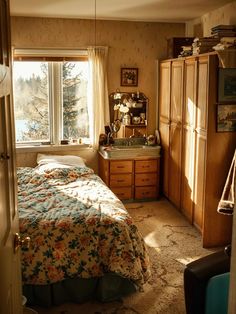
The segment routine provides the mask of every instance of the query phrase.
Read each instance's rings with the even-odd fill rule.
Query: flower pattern
[[[22,249],[22,278],[24,284],[32,284],[43,285],[57,282],[69,278],[87,278],[103,276],[106,272],[113,272],[132,281],[140,288],[148,279],[150,275],[150,268],[148,254],[142,237],[122,203],[93,171],[87,167],[58,167],[52,163],[31,168],[27,167],[17,169],[18,185],[18,201],[21,236],[31,236],[31,244],[30,249]]]

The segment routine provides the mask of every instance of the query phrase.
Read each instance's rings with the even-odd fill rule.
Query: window
[[[43,58],[39,58],[35,61],[22,60],[24,61],[15,61],[13,65],[13,78],[14,80],[13,87],[15,118],[16,138],[16,143],[48,143],[55,144],[60,143],[61,139],[76,140],[82,138],[88,142],[89,136],[89,124],[87,103],[88,71],[88,63],[87,59],[80,61],[44,61]]]
[[[49,94],[48,73],[49,68],[47,62],[15,62],[13,67],[14,87],[13,91],[14,97],[14,109],[15,117],[16,139],[17,142],[51,141],[50,137],[49,104]]]

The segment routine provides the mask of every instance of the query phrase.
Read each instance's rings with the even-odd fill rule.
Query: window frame
[[[13,61],[22,61],[20,62],[29,61],[35,61],[48,62],[48,85],[49,119],[50,126],[49,131],[49,141],[33,141],[16,142],[16,147],[31,146],[43,146],[47,145],[52,146],[56,145],[61,145],[61,140],[63,137],[63,125],[62,104],[63,98],[62,75],[62,64],[66,61],[71,62],[75,62],[79,61],[88,62],[88,54],[87,49],[70,49],[66,50],[56,49],[13,49]],[[86,144],[90,144],[90,136],[87,138],[81,138],[82,142]],[[13,98],[14,100],[14,93]],[[71,143],[67,144],[70,145]]]

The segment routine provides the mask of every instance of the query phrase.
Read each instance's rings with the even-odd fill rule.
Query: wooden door
[[[161,172],[162,170],[161,177],[161,181],[162,191],[164,195],[168,198],[169,194],[168,185],[169,187],[169,175],[168,177],[169,171],[169,141],[170,125],[169,123],[163,122],[160,119],[159,126],[159,130],[161,138],[161,165],[162,163]]]
[[[160,75],[159,98],[159,129],[161,141],[162,150],[161,157],[162,170],[161,177],[161,182],[162,190],[163,194],[167,197],[169,196],[168,188],[169,176],[169,143],[170,121],[170,90],[171,68],[171,60],[166,62],[160,63]]]
[[[0,187],[1,185],[0,194],[0,276],[1,280],[0,289],[0,314],[22,314],[21,287],[20,262],[19,249],[16,253],[14,250],[14,240],[16,232],[18,232],[18,219],[16,199],[16,188],[14,135],[13,111],[11,94],[7,92],[0,97]],[[3,71],[11,71],[10,38],[10,25],[9,4],[7,0],[0,0],[0,21],[1,25],[0,32],[1,35],[0,42],[1,47],[0,52],[0,65],[5,66]],[[11,80],[7,80],[8,76],[4,74],[0,84],[4,84],[5,90],[11,92]]]
[[[195,179],[194,196],[194,209],[193,222],[195,226],[202,230],[205,207],[205,194],[206,172],[207,150],[207,125],[208,103],[208,97],[209,75],[209,67],[208,58],[202,58],[198,63],[197,105],[196,119],[195,138],[196,147],[195,148],[195,166],[194,175]]]
[[[169,176],[168,174],[169,182],[169,198],[172,203],[178,208],[180,208],[180,198],[181,176],[181,161],[182,139],[182,117],[183,95],[183,87],[184,65],[184,61],[172,61],[171,78],[171,98],[170,125],[170,138],[169,161]]]
[[[171,123],[170,126],[170,144],[169,165],[169,174],[168,178],[169,190],[169,200],[178,208],[180,208],[180,194],[181,172],[181,139],[182,133],[181,128],[181,124]]]
[[[234,132],[216,132],[217,91],[218,83],[218,63],[219,63],[217,55],[210,55],[208,56],[199,56],[199,68],[201,68],[201,73],[198,74],[202,76],[204,86],[199,86],[203,96],[199,104],[203,113],[206,107],[207,109],[205,117],[198,126],[201,127],[201,132],[204,136],[204,131],[203,129],[206,125],[206,130],[205,134],[206,138],[206,151],[205,156],[206,160],[205,169],[205,179],[204,202],[202,233],[203,247],[222,246],[230,243],[232,235],[231,230],[232,220],[232,216],[223,215],[218,213],[217,209],[223,190],[234,153],[236,145],[236,137]],[[209,75],[208,80],[204,79],[204,73]],[[205,96],[207,99],[207,106],[205,107],[206,101],[204,102]],[[207,91],[203,90],[206,85]]]
[[[193,217],[193,211],[194,175],[195,146],[194,139],[195,124],[196,102],[196,88],[197,62],[195,58],[191,59],[187,59],[185,63],[185,84],[183,112],[183,131],[182,154],[182,162],[181,185],[181,209],[182,213],[186,216],[188,220],[192,223]]]
[[[197,128],[195,135],[195,141],[196,145],[195,150],[195,169],[194,176],[195,180],[194,189],[194,203],[193,224],[200,230],[202,230],[203,222],[203,215],[205,208],[205,196],[206,164],[206,134],[198,129]]]
[[[164,62],[160,63],[160,76],[159,95],[159,116],[168,121],[170,120],[170,89],[171,69],[171,61],[166,61],[168,62]]]

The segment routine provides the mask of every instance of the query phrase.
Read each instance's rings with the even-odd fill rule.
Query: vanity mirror
[[[109,95],[109,103],[110,115],[111,123],[118,120],[122,123],[119,130],[116,134],[116,137],[128,137],[133,136],[138,137],[142,137],[147,134],[147,123],[148,103],[148,99],[143,93],[139,92],[120,92],[117,88],[117,90]]]

